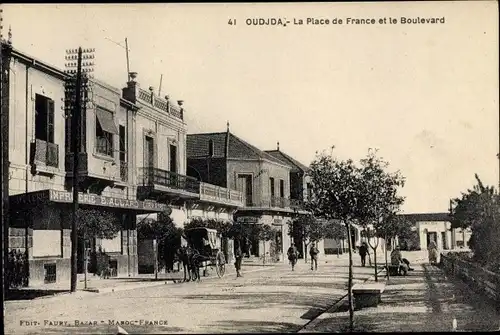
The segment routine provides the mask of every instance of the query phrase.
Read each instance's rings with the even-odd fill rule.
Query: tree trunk
[[[349,238],[347,239],[348,241],[349,257],[349,263],[348,286],[348,292],[349,314],[349,331],[352,332],[354,327],[354,310],[352,293],[353,271],[352,248],[351,244],[352,244],[350,236],[351,230],[351,226],[349,220],[346,224],[347,233]]]
[[[384,239],[384,246],[385,260],[386,272],[387,280],[389,280],[389,269],[388,265],[387,248],[387,236],[385,236]]]
[[[153,241],[154,257],[154,268],[155,278],[157,281],[158,277],[158,243],[156,237]]]
[[[374,259],[375,275],[375,281],[378,282],[377,263],[377,257],[376,248],[372,249],[374,250]]]
[[[340,240],[338,239],[336,239],[337,247],[337,258],[341,257],[339,256],[340,252]]]

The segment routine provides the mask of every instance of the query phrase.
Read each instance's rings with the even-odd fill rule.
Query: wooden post
[[[352,255],[353,251],[352,249],[351,230],[351,226],[350,221],[347,221],[348,242],[349,254],[349,263],[348,286],[348,292],[349,314],[349,328],[350,332],[352,332],[354,327],[354,319],[353,321],[354,314],[354,310],[352,293],[353,273],[353,266]]]

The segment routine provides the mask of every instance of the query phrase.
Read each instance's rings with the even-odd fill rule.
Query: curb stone
[[[302,333],[315,332],[311,329],[313,329],[322,321],[327,318],[327,314],[331,314],[335,312],[341,306],[342,306],[348,297],[348,293],[344,294],[335,304],[328,308],[314,319],[310,322],[303,326],[297,333]],[[371,275],[371,276],[364,280],[363,283],[370,281],[375,279],[375,275]],[[376,275],[382,274],[386,271],[383,267]],[[385,282],[387,277],[385,276],[377,276]]]

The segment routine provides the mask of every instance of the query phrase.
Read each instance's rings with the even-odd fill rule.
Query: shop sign
[[[283,220],[281,219],[275,218],[273,221],[273,225],[281,225],[283,224]]]
[[[256,223],[258,222],[258,218],[256,217],[238,217],[237,220],[238,223]]]
[[[168,206],[166,204],[150,201],[143,201],[124,199],[98,195],[94,194],[89,194],[79,193],[78,201],[82,204],[121,208],[125,208],[141,210],[148,210],[159,211],[166,210]],[[73,196],[71,192],[50,190],[50,200],[56,202],[72,203],[73,199]]]

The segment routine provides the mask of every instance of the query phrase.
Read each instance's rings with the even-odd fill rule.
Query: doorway
[[[437,233],[435,232],[428,232],[427,235],[427,248],[430,244],[432,240],[433,241],[437,244]]]

